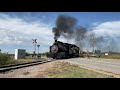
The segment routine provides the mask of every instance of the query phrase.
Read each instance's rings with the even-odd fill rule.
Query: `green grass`
[[[4,60],[1,60],[0,62],[0,66],[13,64],[24,63],[34,61],[36,60],[32,60],[28,59],[29,60],[25,59],[21,59],[19,60],[6,60],[8,61]]]
[[[34,59],[27,57],[24,59],[22,59],[14,60],[13,55],[12,57],[10,56],[9,58],[9,56],[5,54],[5,55],[0,56],[0,66],[13,64],[17,64],[30,62],[34,61],[38,61],[35,59]],[[44,60],[42,58],[39,60]]]
[[[38,59],[36,56],[36,58],[32,58],[32,56],[25,56],[25,58],[24,59],[20,59],[16,60],[14,59],[14,55],[10,54],[0,53],[0,66],[12,64],[16,64],[30,62],[40,60],[45,60],[45,55]]]
[[[31,59],[19,59],[17,60],[13,60],[9,61],[8,65],[9,64],[13,64],[24,63],[35,61],[37,60]]]
[[[50,75],[50,78],[113,78],[113,76],[111,76],[103,74],[89,70],[81,68],[80,67],[75,65],[71,65],[68,63],[63,63],[63,62],[59,64],[58,65],[53,67],[53,68],[48,70],[47,73],[49,77]]]
[[[113,59],[120,59],[120,54],[109,54],[108,56],[102,55],[100,58]]]
[[[4,65],[9,63],[11,59],[11,58],[8,54],[0,53],[0,65]]]

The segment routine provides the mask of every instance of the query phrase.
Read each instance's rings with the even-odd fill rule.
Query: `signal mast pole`
[[[33,53],[35,56],[36,52],[36,47],[37,39],[32,39],[33,41],[34,49]]]
[[[40,45],[37,45],[38,49],[38,55],[39,53],[39,49]]]
[[[95,36],[93,36],[92,40],[93,52],[93,56],[95,53],[94,49],[95,45]]]

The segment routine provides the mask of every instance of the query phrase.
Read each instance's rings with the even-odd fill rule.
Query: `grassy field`
[[[37,61],[33,59],[20,59],[18,60],[10,60],[6,62],[2,63],[0,63],[0,66],[13,64],[25,63],[28,62]]]
[[[113,76],[111,76],[99,73],[89,70],[78,67],[80,66],[72,65],[68,64],[70,63],[61,62],[60,63],[55,65],[54,67],[50,68],[46,71],[47,75],[51,78],[113,78]]]
[[[120,54],[109,54],[108,56],[102,55],[101,58],[112,59],[120,59]]]
[[[110,53],[110,54],[106,56],[107,55],[101,54],[100,57],[98,57],[100,56],[96,54],[95,56],[92,56],[92,54],[88,55],[91,57],[98,58],[102,58],[111,59],[120,59],[120,53]],[[87,57],[87,55],[82,55],[85,57]]]
[[[5,55],[1,57],[0,55],[0,66],[6,65],[13,64],[23,63],[30,62],[38,60],[44,60],[44,57],[41,57],[41,59],[37,59],[37,58],[34,59],[29,56],[27,56],[23,59],[14,60],[14,56],[10,56],[7,58],[6,59],[7,55]]]

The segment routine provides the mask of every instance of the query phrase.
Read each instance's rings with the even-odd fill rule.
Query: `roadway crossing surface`
[[[91,59],[87,58],[73,58],[71,59],[67,59],[63,61],[68,62],[69,62],[73,64],[75,64],[89,68],[97,70],[106,71],[106,72],[120,75],[120,60],[114,59],[110,59],[96,58],[89,58]]]

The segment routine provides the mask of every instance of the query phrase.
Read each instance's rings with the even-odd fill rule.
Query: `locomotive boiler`
[[[79,49],[80,51],[79,47],[76,46],[76,45],[65,43],[55,40],[55,41],[51,47],[50,45],[50,57],[52,57],[54,59],[62,59],[75,57],[79,57]]]

